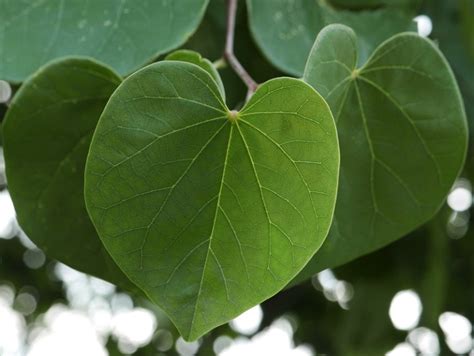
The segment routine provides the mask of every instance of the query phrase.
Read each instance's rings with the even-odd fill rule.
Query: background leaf
[[[122,80],[108,68],[92,60],[84,58],[67,58],[50,63],[25,82],[13,99],[4,122],[4,153],[7,170],[8,186],[20,224],[30,239],[48,255],[74,268],[128,288],[130,283],[118,268],[104,249],[86,212],[83,191],[84,168],[87,154],[94,129],[102,111],[109,97]]]
[[[328,267],[337,266],[381,247],[405,235],[431,218],[441,205],[463,165],[467,146],[467,125],[459,90],[448,64],[437,48],[428,40],[413,34],[396,35],[382,44],[362,68],[356,69],[357,59],[357,47],[354,31],[342,25],[331,25],[320,33],[311,52],[305,71],[304,79],[318,90],[329,103],[334,113],[337,125],[341,151],[341,176],[334,222],[328,239],[299,278],[303,278]]]
[[[186,339],[195,339],[211,329],[229,320],[281,290],[302,268],[323,242],[332,219],[337,183],[339,159],[335,126],[328,106],[314,90],[300,80],[281,77],[263,84],[240,113],[228,112],[214,80],[201,68],[189,63],[164,61],[147,67],[127,79],[114,93],[101,118],[93,139],[86,169],[86,199],[88,210],[107,249],[126,274],[165,310]]]
[[[307,0],[296,1],[286,0],[265,1],[255,0],[247,0],[250,26],[254,39],[266,57],[279,69],[296,76],[302,76],[306,60],[318,32],[325,26],[332,23],[341,23],[352,27],[358,35],[359,56],[360,64],[364,63],[368,56],[382,41],[399,32],[416,29],[411,11],[404,11],[397,9],[385,8],[369,11],[354,12],[334,9],[323,1]]]
[[[21,82],[40,67],[52,59],[68,55],[81,55],[93,57],[109,65],[122,75],[130,73],[158,56],[183,44],[199,25],[209,0],[182,0],[178,1],[158,0],[144,0],[138,4],[129,0],[98,0],[90,1],[68,0],[42,0],[34,1],[0,0],[0,52],[0,78],[14,82]]]

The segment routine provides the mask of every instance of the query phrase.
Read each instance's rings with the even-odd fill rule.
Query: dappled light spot
[[[431,19],[426,15],[420,15],[416,17],[415,16],[414,20],[417,24],[417,30],[419,35],[423,37],[427,37],[431,34],[433,27]]]
[[[15,300],[14,305],[15,309],[25,316],[31,315],[36,309],[37,307],[37,301],[35,297],[31,294],[27,292],[19,293]]]
[[[472,205],[472,200],[473,202],[472,195],[471,186],[470,182],[466,179],[460,179],[454,184],[453,188],[448,196],[447,201],[451,209],[458,212],[462,212],[468,210]]]
[[[175,347],[179,355],[184,356],[191,356],[196,354],[199,349],[200,345],[200,341],[187,342],[181,337],[179,337],[176,342]]]
[[[354,292],[353,288],[351,284],[347,282],[342,280],[338,280],[331,269],[326,269],[315,275],[312,279],[312,283],[314,287],[318,290],[322,291],[326,299],[333,302],[337,302],[344,309],[349,309],[348,302],[353,298]]]
[[[0,191],[0,212],[1,210],[0,219],[0,239],[9,239],[14,237],[17,230],[16,216],[14,207],[9,193],[5,190]]]
[[[416,351],[413,346],[408,343],[404,342],[396,345],[395,348],[390,351],[386,353],[386,356],[416,356]]]
[[[11,97],[12,93],[12,91],[11,87],[9,83],[3,80],[0,80],[0,103],[5,103],[9,101]]]
[[[28,356],[61,356],[65,355],[74,356],[92,355],[97,356],[106,356],[107,352],[97,335],[89,318],[82,312],[62,306],[57,306],[57,308],[51,308],[47,313],[45,317],[45,324],[43,328],[32,341]]]
[[[389,315],[394,327],[400,330],[409,330],[417,326],[422,312],[422,305],[418,294],[412,290],[404,290],[396,293],[391,302],[389,310]]]
[[[109,304],[107,300],[100,296],[97,296],[93,298],[88,306],[88,314],[93,324],[96,331],[101,337],[105,339],[111,332],[113,327],[113,315]]]
[[[21,355],[24,351],[24,345],[26,334],[26,324],[22,315],[18,312],[12,309],[12,305],[14,301],[15,293],[13,289],[6,285],[0,285],[0,355]]]
[[[231,346],[233,342],[232,338],[226,335],[222,335],[218,337],[214,340],[213,346],[213,350],[216,355],[220,355],[223,351]]]
[[[115,291],[116,287],[112,284],[101,279],[93,277],[90,277],[89,281],[91,287],[95,294],[105,296],[112,295]]]
[[[15,290],[14,292],[13,286],[7,285],[0,285],[0,304],[6,305],[8,306],[12,306],[15,298]]]
[[[239,316],[231,321],[230,324],[231,328],[237,332],[246,335],[250,335],[256,332],[259,327],[263,317],[263,312],[259,304],[243,313]]]
[[[112,310],[116,313],[125,310],[131,310],[133,307],[133,301],[131,297],[127,294],[123,293],[116,293],[112,298],[111,302],[111,306]]]
[[[169,351],[173,346],[174,344],[173,336],[170,331],[163,329],[161,329],[156,332],[154,337],[157,350],[163,352]]]
[[[157,321],[155,315],[149,310],[142,308],[135,308],[131,310],[119,312],[114,318],[113,321],[114,328],[112,333],[118,340],[119,348],[124,348],[124,351],[132,350],[132,354],[140,347],[147,345],[151,340],[157,326]]]
[[[412,345],[416,347],[416,349],[424,355],[439,355],[440,350],[439,340],[437,334],[432,330],[424,327],[419,327],[409,332],[408,339]]]
[[[35,248],[36,249],[28,249],[24,252],[23,257],[23,261],[28,268],[32,269],[37,269],[41,268],[44,264],[46,260],[46,257],[44,253],[39,249]]]
[[[253,356],[269,355],[276,356],[312,356],[315,354],[313,349],[306,345],[300,345],[295,347],[293,339],[293,329],[290,322],[284,317],[282,317],[273,322],[270,326],[257,334],[250,339],[242,337],[235,339],[230,346],[218,354],[220,356],[242,356],[240,355]]]
[[[465,211],[461,212],[453,211],[450,216],[447,223],[447,233],[450,238],[455,239],[459,239],[465,236],[468,230],[470,217],[469,211]]]
[[[471,334],[472,332],[472,324],[467,318],[460,314],[452,312],[445,312],[440,315],[438,322],[445,335],[446,342],[453,353],[462,354],[469,352],[473,346],[473,342]]]

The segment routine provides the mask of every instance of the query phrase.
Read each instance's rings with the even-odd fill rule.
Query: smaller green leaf
[[[225,101],[225,91],[223,83],[221,78],[217,70],[213,64],[208,59],[204,58],[197,52],[189,50],[178,50],[170,54],[164,59],[169,60],[173,60],[186,62],[194,64],[200,67],[210,74],[215,81],[219,88],[220,94]]]
[[[128,277],[169,315],[185,339],[195,339],[211,329],[226,322],[278,292],[300,271],[323,242],[332,220],[338,180],[339,154],[336,130],[329,107],[316,91],[301,80],[289,78],[277,78],[262,84],[241,112],[230,111],[225,104],[215,80],[205,71],[194,64],[176,61],[163,61],[146,67],[126,79],[112,96],[102,115],[93,138],[86,166],[85,181],[85,196],[88,211],[106,248]]]
[[[382,43],[362,67],[357,68],[357,40],[354,31],[344,25],[330,25],[319,34],[307,62],[304,79],[323,95],[328,102],[335,116],[341,151],[341,177],[333,226],[324,245],[296,280],[301,280],[321,270],[342,264],[382,247],[407,234],[433,217],[443,203],[464,163],[467,144],[467,123],[459,90],[449,65],[437,47],[429,40],[412,33],[399,34]]]
[[[91,138],[101,113],[109,97],[121,81],[120,77],[107,67],[90,59],[82,58],[67,58],[52,62],[42,68],[24,83],[15,96],[7,113],[4,125],[4,149],[8,186],[20,224],[30,239],[50,256],[76,269],[129,288],[130,283],[105,250],[86,212],[83,191],[84,168]]]

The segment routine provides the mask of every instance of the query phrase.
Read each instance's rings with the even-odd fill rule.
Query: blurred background
[[[472,325],[474,321],[474,226],[471,221],[473,154],[469,154],[465,171],[453,188],[444,207],[430,223],[390,246],[336,269],[322,271],[304,283],[281,293],[193,343],[185,342],[162,312],[146,300],[129,294],[104,281],[85,275],[49,258],[29,240],[18,225],[7,187],[2,149],[0,144],[0,356],[127,355],[197,355],[247,356],[380,355],[398,356],[459,354],[474,356]],[[420,36],[429,36],[437,41],[453,67],[465,99],[467,113],[472,123],[474,94],[474,14],[467,15],[459,0],[434,0],[422,5],[419,16],[415,18]],[[196,50],[213,60],[220,58],[225,37],[225,1],[213,0],[200,29],[183,47]],[[247,28],[245,10],[241,7],[237,25],[236,52],[244,65],[259,82],[281,74],[264,59],[254,45]],[[246,88],[230,69],[224,69],[222,73],[230,106],[238,106],[245,97]],[[16,88],[0,80],[0,121]]]

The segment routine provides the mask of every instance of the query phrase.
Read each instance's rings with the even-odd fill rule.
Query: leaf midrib
[[[212,241],[216,224],[218,212],[220,207],[220,203],[222,194],[222,190],[224,183],[227,165],[234,127],[234,125],[227,121],[224,126],[230,124],[231,126],[229,133],[228,141],[226,151],[220,185],[217,200],[216,207],[214,215],[212,228],[208,242],[209,244],[204,262],[201,278],[198,291],[194,305],[193,315],[191,321],[189,334],[192,335],[193,330],[196,317],[197,307],[200,300],[205,275],[210,252],[212,252],[217,261],[217,258],[212,250]],[[224,275],[221,268],[221,272],[223,277],[226,290],[227,297],[229,300],[229,294],[227,286]],[[213,138],[217,136],[216,134]]]
[[[407,185],[398,175],[394,173],[393,169],[380,159],[375,153],[368,128],[368,124],[363,109],[362,100],[357,81],[361,80],[372,86],[390,101],[395,108],[407,119],[413,129],[425,152],[436,168],[438,181],[441,183],[441,174],[439,165],[436,161],[435,157],[428,147],[420,132],[416,127],[414,121],[396,101],[393,97],[374,82],[362,75],[365,73],[377,71],[398,70],[408,70],[418,75],[426,77],[432,80],[434,79],[426,73],[407,66],[380,66],[373,68],[368,66],[373,64],[373,60],[377,61],[385,55],[385,52],[371,61],[369,60],[364,66],[359,69],[359,74],[354,79],[350,76],[344,77],[336,86],[338,89],[344,82],[348,81],[347,87],[344,91],[343,99],[339,109],[335,117],[337,123],[347,102],[346,102],[351,86],[355,88],[358,101],[359,111],[360,111],[365,134],[371,155],[371,190],[373,193],[373,161],[377,161],[386,168],[393,177],[398,181],[407,192],[413,201],[419,206],[423,205]],[[376,201],[375,196],[372,196],[373,204],[376,213],[380,213]],[[326,99],[336,91],[334,87],[331,92],[326,95]],[[391,48],[388,52],[390,52],[395,48]]]
[[[398,103],[386,92],[378,85],[362,74],[379,71],[387,71],[406,70],[434,81],[433,77],[426,73],[407,66],[401,66],[397,65],[391,66],[383,66],[369,67],[386,55],[400,46],[397,45],[382,53],[371,58],[359,69],[354,66],[353,71],[359,71],[358,75],[353,78],[352,73],[344,78],[326,95],[326,99],[340,88],[345,82],[348,86],[343,91],[341,103],[335,118],[337,124],[347,102],[348,93],[353,85],[355,89],[359,106],[360,114],[371,157],[371,183],[370,185],[371,189],[372,205],[374,208],[374,217],[378,214],[385,216],[380,210],[377,204],[375,195],[373,182],[374,166],[375,161],[379,162],[402,186],[417,206],[424,206],[403,180],[395,173],[391,167],[387,165],[375,154],[374,150],[368,129],[368,124],[363,109],[361,96],[357,81],[361,80],[367,83],[373,87],[389,100],[394,107],[405,117],[414,131],[425,152],[434,164],[437,172],[437,177],[440,182],[441,173],[440,168],[434,156],[428,147],[425,141],[416,127],[414,121]],[[372,231],[374,222],[372,218],[371,229]],[[348,70],[348,66],[344,65],[343,68]],[[336,63],[342,65],[338,60]]]

